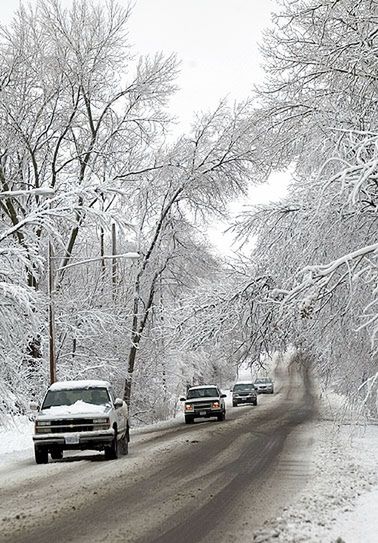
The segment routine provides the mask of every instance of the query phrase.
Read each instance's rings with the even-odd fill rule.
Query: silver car
[[[272,394],[274,393],[274,387],[272,379],[267,377],[262,377],[264,378],[257,378],[254,383],[254,385],[256,389],[259,394],[265,393]]]

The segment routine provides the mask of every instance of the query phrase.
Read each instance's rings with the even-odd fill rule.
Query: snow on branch
[[[136,252],[127,252],[127,253],[111,255],[110,256],[106,255],[99,257],[92,258],[73,263],[59,268],[55,271],[65,270],[77,266],[93,262],[123,258],[134,260],[140,259],[141,255]]]
[[[312,277],[313,278],[317,276],[322,277],[331,274],[336,271],[339,267],[343,265],[347,265],[351,262],[362,257],[366,256],[367,254],[374,253],[378,250],[378,243],[374,243],[376,244],[369,245],[341,257],[325,265],[309,266],[305,267],[300,273],[310,272]]]
[[[56,190],[48,188],[37,188],[39,189],[17,190],[12,190],[0,192],[0,200],[7,199],[11,197],[28,196],[32,195],[37,196],[54,196]]]

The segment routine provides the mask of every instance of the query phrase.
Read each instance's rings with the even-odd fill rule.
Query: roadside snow
[[[2,419],[0,425],[0,464],[5,460],[5,455],[20,451],[24,451],[31,448],[32,443],[33,423],[26,416],[14,417],[7,416]]]
[[[343,399],[334,394],[328,394],[321,399],[319,419],[311,423],[309,430],[314,440],[314,446],[312,458],[312,476],[308,484],[291,505],[283,508],[279,516],[266,522],[263,527],[255,531],[253,541],[259,543],[274,541],[296,543],[304,542],[317,543],[377,543],[378,516],[377,512],[378,494],[378,426],[375,422],[356,423],[354,413],[346,409]]]
[[[350,455],[353,459],[353,463],[359,468],[348,476],[353,485],[353,478],[356,482],[355,489],[351,502],[345,507],[343,512],[339,513],[331,530],[331,541],[335,541],[340,538],[347,543],[377,543],[378,537],[378,424],[368,424],[364,427],[360,428],[352,438],[350,444]],[[358,472],[362,468],[361,484],[358,480]]]
[[[364,543],[376,543],[378,538],[378,487],[375,487],[372,491],[359,497],[356,502],[354,510],[339,516],[336,520],[335,525],[331,532],[331,539],[336,541],[338,536],[347,543],[359,543],[363,540]]]

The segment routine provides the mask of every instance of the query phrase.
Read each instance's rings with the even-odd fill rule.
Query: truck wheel
[[[105,457],[108,461],[109,460],[117,459],[119,455],[118,442],[117,435],[115,434],[114,438],[110,446],[106,446],[105,449]]]
[[[226,415],[225,411],[221,413],[217,416],[219,422],[220,421],[224,421],[225,419],[225,415]]]
[[[63,457],[63,450],[59,449],[54,449],[50,452],[52,460],[61,460]]]
[[[194,423],[194,417],[190,416],[185,416],[185,420],[186,424],[189,424]]]
[[[34,447],[35,453],[35,460],[37,464],[47,464],[48,462],[48,450],[46,447],[36,446]]]
[[[119,442],[119,448],[121,455],[127,455],[128,453],[128,443],[127,432],[126,432]]]
[[[257,398],[253,403],[254,406],[257,406]]]
[[[232,406],[233,404],[233,407],[237,407],[238,405],[238,403],[237,402],[233,402]]]

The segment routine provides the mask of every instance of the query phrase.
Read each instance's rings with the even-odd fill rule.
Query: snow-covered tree
[[[174,55],[134,58],[127,37],[129,13],[113,1],[105,3],[76,0],[65,10],[58,0],[39,0],[33,7],[21,5],[11,25],[0,30],[0,66],[2,75],[0,90],[0,210],[2,218],[0,252],[3,292],[14,301],[5,312],[3,353],[16,338],[17,350],[9,350],[1,380],[10,391],[20,388],[13,376],[18,363],[25,367],[21,377],[32,370],[33,388],[37,393],[47,376],[48,312],[55,314],[57,379],[97,376],[113,379],[129,402],[134,373],[136,388],[154,382],[154,401],[158,412],[164,411],[155,396],[196,377],[215,375],[218,371],[217,354],[223,350],[220,342],[217,350],[196,344],[184,356],[177,346],[184,346],[184,333],[177,325],[182,317],[182,304],[216,265],[207,250],[205,237],[201,231],[208,218],[224,214],[230,199],[246,190],[248,179],[264,170],[266,162],[256,149],[257,126],[249,101],[230,107],[223,101],[215,111],[195,118],[192,133],[168,144],[164,135],[170,119],[166,105],[175,88],[177,63]],[[136,260],[128,259],[129,254],[140,255]]]
[[[256,170],[259,159],[251,143],[256,128],[251,115],[249,103],[243,103],[230,110],[225,103],[221,103],[215,112],[198,118],[193,127],[193,135],[189,137],[182,137],[172,147],[168,148],[156,162],[163,165],[147,172],[143,190],[139,191],[138,197],[139,201],[138,207],[142,210],[139,228],[139,244],[136,249],[143,255],[135,282],[131,346],[128,362],[128,375],[126,380],[124,397],[129,403],[132,379],[136,357],[150,313],[155,303],[156,287],[160,278],[173,273],[178,260],[180,267],[185,256],[182,249],[186,246],[185,235],[185,220],[201,226],[208,216],[220,215],[224,212],[228,200],[245,190],[248,181]]]
[[[0,63],[2,76],[0,95],[0,125],[1,135],[0,164],[1,258],[5,261],[10,258],[18,260],[18,275],[6,278],[7,297],[12,293],[24,299],[40,290],[40,301],[46,293],[46,261],[48,241],[54,246],[54,290],[58,293],[55,302],[59,336],[67,341],[76,321],[82,326],[83,319],[76,313],[67,330],[60,330],[72,292],[72,281],[85,273],[70,268],[73,261],[102,255],[102,272],[104,268],[107,235],[115,221],[124,232],[130,223],[131,209],[121,211],[120,196],[126,200],[133,181],[129,175],[143,169],[146,152],[164,131],[168,117],[163,108],[174,87],[176,64],[174,56],[133,59],[127,39],[127,26],[130,13],[112,1],[106,4],[78,0],[66,11],[57,0],[40,0],[34,7],[21,5],[11,24],[0,31]],[[37,320],[37,331],[25,333],[31,339],[19,347],[28,357],[46,357],[45,313],[34,311],[33,315]],[[82,292],[94,283],[107,281],[104,275],[92,275],[88,287],[88,265],[87,276],[81,286]],[[62,345],[58,345],[58,356],[61,352]],[[75,310],[85,309],[79,304]]]
[[[260,142],[272,155],[266,157],[272,168],[295,165],[295,172],[287,199],[283,202],[258,208],[244,214],[237,228],[241,237],[260,236],[254,258],[258,257],[260,265],[270,270],[274,286],[270,295],[272,309],[292,340],[310,346],[321,355],[322,372],[332,373],[344,391],[357,391],[363,381],[365,391],[377,378],[377,359],[374,344],[377,332],[377,198],[377,39],[378,3],[373,0],[346,0],[342,2],[305,0],[290,1],[282,0],[271,30],[267,31],[262,49],[267,73],[266,83],[259,90],[260,116],[262,132]],[[283,298],[285,306],[277,308]]]

